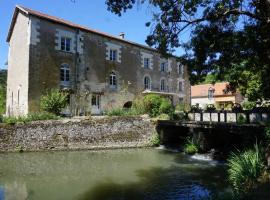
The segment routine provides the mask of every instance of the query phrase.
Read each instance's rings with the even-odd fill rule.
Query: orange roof
[[[228,82],[221,82],[223,83],[207,84],[203,84],[199,85],[191,86],[191,97],[207,97],[208,95],[208,91],[210,88],[214,89],[214,96],[229,96],[233,95],[232,92],[227,92],[226,94],[226,89],[229,84]]]
[[[100,32],[96,30],[87,28],[87,27],[82,26],[57,17],[52,16],[36,11],[20,6],[17,5],[15,9],[10,27],[7,38],[7,43],[10,40],[12,33],[16,20],[19,10],[28,15],[31,15],[40,18],[56,23],[60,24],[73,28],[79,29],[84,31],[89,32],[107,37],[113,39],[133,45],[139,46],[139,47],[154,51],[156,51],[158,50],[141,44],[135,43],[131,41],[126,40],[119,37],[114,36],[106,33]]]

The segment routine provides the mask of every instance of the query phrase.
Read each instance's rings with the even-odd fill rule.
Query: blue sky
[[[105,0],[75,0],[75,4],[70,0],[0,0],[0,10],[1,16],[0,25],[1,29],[0,36],[0,68],[4,68],[4,64],[7,60],[8,50],[8,44],[5,42],[15,5],[21,5],[44,13],[62,18],[73,22],[82,25],[104,32],[109,33],[113,35],[117,35],[121,32],[125,32],[125,38],[138,43],[145,44],[146,37],[150,32],[149,28],[145,27],[145,22],[152,20],[152,10],[147,5],[137,6],[125,13],[120,17],[109,12],[105,4]],[[180,55],[182,51],[178,50],[175,54]],[[186,40],[186,37],[181,39]]]

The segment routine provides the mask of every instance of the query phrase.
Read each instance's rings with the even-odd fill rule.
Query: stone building
[[[168,58],[163,58],[155,49],[126,40],[123,33],[116,37],[72,23],[56,17],[51,16],[26,8],[20,6],[16,6],[8,34],[7,41],[9,45],[7,90],[7,115],[24,115],[30,112],[35,112],[40,110],[40,96],[52,88],[59,88],[69,92],[70,103],[65,112],[75,115],[94,114],[100,114],[104,111],[114,107],[130,106],[135,97],[147,93],[155,93],[168,96],[175,105],[180,101],[190,104],[190,86],[186,67],[177,61],[177,57],[172,56]]]

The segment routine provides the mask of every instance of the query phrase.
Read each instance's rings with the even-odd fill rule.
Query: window
[[[160,89],[161,91],[165,91],[165,80],[163,78],[160,83]]]
[[[116,61],[117,57],[117,50],[110,49],[110,60],[112,61]]]
[[[179,81],[179,86],[178,84],[179,90],[181,93],[183,90],[183,82],[181,81]]]
[[[70,81],[70,69],[68,64],[63,64],[61,65],[60,74],[60,79],[62,83],[65,83]]]
[[[100,95],[96,94],[93,94],[91,100],[91,105],[97,107],[99,110],[100,106]]]
[[[209,88],[208,93],[208,98],[209,100],[213,99],[214,95],[214,89],[213,88]]]
[[[162,62],[164,63],[161,63],[160,70],[161,72],[165,72],[166,70],[166,63]]]
[[[109,84],[110,82],[110,88],[115,89],[116,89],[117,85],[117,83],[116,74],[113,72],[111,72],[110,77]]]
[[[151,81],[149,77],[147,75],[144,79],[144,89],[146,90],[150,90],[151,88]]]
[[[144,58],[144,68],[149,69],[149,58]]]
[[[70,52],[71,50],[71,38],[65,37],[61,37],[61,50],[64,51]]]
[[[181,75],[183,74],[183,67],[180,63],[178,66],[178,74]]]

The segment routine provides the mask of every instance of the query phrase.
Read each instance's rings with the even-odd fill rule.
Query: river
[[[196,200],[205,199],[210,199],[218,193],[219,194],[230,191],[226,182],[225,169],[224,165],[211,161],[202,161],[194,159],[181,153],[174,152],[158,149],[117,149],[115,150],[83,151],[43,152],[15,153],[6,153],[0,154],[0,199],[11,200],[75,200],[138,200],[142,199],[149,200],[185,200],[192,199]]]

